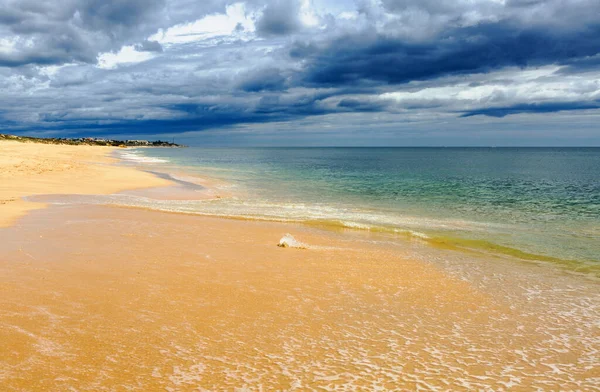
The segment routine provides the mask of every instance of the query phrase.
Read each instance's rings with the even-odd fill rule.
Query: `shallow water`
[[[259,219],[302,221],[326,225],[396,233],[428,239],[441,246],[474,248],[530,259],[561,262],[574,269],[595,270],[600,264],[600,149],[596,148],[233,148],[187,148],[183,149],[142,149],[123,152],[122,159],[149,164],[169,164],[185,166],[188,171],[225,180],[238,197],[208,201],[163,203],[154,207],[164,210],[225,216],[238,216]]]
[[[79,390],[84,391],[144,390],[250,390],[400,390],[455,391],[548,390],[593,391],[599,384],[598,370],[600,293],[597,282],[533,264],[435,249],[415,241],[398,241],[391,237],[357,230],[344,234],[297,225],[237,221],[123,208],[64,205],[36,211],[11,228],[0,230],[0,288],[0,353],[11,353],[0,357],[0,385],[15,391]],[[283,249],[275,245],[278,238],[290,230],[308,249]]]

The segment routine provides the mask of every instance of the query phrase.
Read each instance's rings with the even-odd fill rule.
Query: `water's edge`
[[[471,231],[451,232],[444,230],[447,223],[442,219],[436,221],[426,222],[430,229],[423,230],[423,219],[408,216],[402,221],[388,217],[378,211],[370,215],[365,214],[365,210],[358,211],[347,208],[330,209],[326,204],[304,203],[265,203],[261,200],[249,198],[239,198],[234,189],[233,197],[203,197],[199,200],[157,200],[137,195],[113,195],[105,197],[82,197],[70,202],[114,205],[145,208],[153,210],[227,218],[299,223],[304,225],[337,231],[366,231],[404,240],[418,241],[440,249],[456,250],[501,256],[520,260],[557,266],[567,271],[600,278],[600,264],[594,260],[566,258],[509,245],[471,234],[488,230],[489,226],[476,227],[477,222],[464,221],[459,224],[468,226]],[[202,166],[192,168],[173,160],[147,155],[156,151],[128,149],[124,151],[117,151],[113,154],[125,165],[136,165],[141,169],[172,181],[178,186],[197,192],[208,191],[206,187],[187,180],[183,180],[173,173],[186,173],[193,169],[191,175],[203,177]],[[235,184],[227,183],[228,178],[215,178],[228,186],[235,188]],[[213,194],[218,196],[219,190],[212,189]],[[211,172],[208,178],[214,178],[215,173]],[[503,228],[493,228],[497,230],[507,230]]]

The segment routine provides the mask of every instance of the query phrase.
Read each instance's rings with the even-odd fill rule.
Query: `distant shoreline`
[[[62,145],[82,145],[101,146],[124,147],[166,147],[181,148],[186,146],[166,141],[158,140],[154,141],[142,140],[121,140],[98,138],[43,138],[11,135],[5,134],[0,134],[0,140],[9,140],[27,143],[36,143]]]

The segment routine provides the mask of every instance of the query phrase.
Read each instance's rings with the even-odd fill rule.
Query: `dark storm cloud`
[[[376,102],[367,100],[362,100],[350,98],[345,98],[340,101],[337,106],[342,109],[346,109],[350,111],[357,112],[378,112],[383,111],[386,107],[386,103],[381,101]]]
[[[299,18],[299,5],[297,0],[274,0],[267,4],[262,15],[257,22],[256,28],[259,35],[266,36],[288,35],[298,30],[301,25]]]
[[[554,102],[530,104],[522,104],[506,107],[493,107],[474,110],[465,113],[460,117],[469,117],[481,115],[486,116],[500,118],[510,115],[528,113],[552,113],[566,111],[588,110],[600,108],[600,101],[595,102]]]
[[[101,121],[93,117],[81,117],[74,121],[69,121],[67,113],[48,114],[42,115],[43,128],[24,128],[20,129],[13,123],[4,122],[2,128],[9,131],[26,132],[45,130],[50,131],[58,130],[68,132],[85,130],[86,135],[100,136],[111,135],[116,133],[127,134],[151,134],[155,133],[168,134],[175,134],[188,131],[198,131],[215,128],[221,128],[239,124],[247,124],[277,121],[288,121],[298,117],[300,112],[305,116],[313,114],[324,114],[324,110],[309,109],[314,105],[314,101],[306,101],[277,110],[267,112],[261,111],[259,107],[255,108],[250,108],[227,104],[217,105],[207,103],[170,105],[164,108],[180,114],[168,119],[127,119],[111,121]]]
[[[410,42],[400,39],[390,38],[380,34],[362,35],[350,35],[338,38],[318,48],[304,44],[296,44],[289,53],[294,57],[301,57],[307,63],[304,80],[307,84],[332,86],[359,83],[370,80],[390,84],[398,84],[456,74],[480,73],[508,66],[537,66],[549,64],[558,64],[600,53],[600,24],[578,28],[576,31],[558,32],[537,28],[524,28],[510,22],[488,23],[446,31],[427,42]]]
[[[33,126],[14,126],[16,124],[0,123],[0,128],[7,132],[60,131],[73,135],[83,131],[86,135],[105,136],[117,133],[134,134],[162,133],[167,134],[229,127],[240,124],[251,124],[297,120],[308,117],[339,113],[383,110],[383,106],[371,102],[354,99],[338,102],[335,97],[343,92],[336,90],[306,93],[272,92],[262,96],[253,91],[244,93],[235,100],[226,95],[219,95],[227,86],[214,87],[214,90],[206,89],[207,83],[200,81],[194,81],[205,86],[204,95],[193,95],[194,87],[187,91],[179,91],[172,83],[170,89],[157,78],[151,89],[144,88],[133,91],[126,89],[127,93],[113,91],[119,84],[124,85],[129,77],[124,78],[119,77],[112,81],[98,80],[99,75],[86,73],[80,66],[61,78],[62,86],[79,89],[83,92],[94,90],[94,107],[103,107],[101,111],[87,109],[92,102],[89,98],[85,102],[77,99],[78,93],[71,98],[64,97],[69,109],[64,110],[49,98],[39,109],[39,121]],[[181,102],[170,104],[161,104],[166,95]],[[130,111],[132,101],[136,103],[136,109],[131,116]],[[165,74],[165,81],[173,82],[171,75]],[[152,118],[158,113],[163,113],[165,118]],[[238,87],[234,84],[230,87],[235,91]]]
[[[565,74],[574,74],[582,72],[590,71],[594,71],[600,69],[600,55],[572,59],[565,62],[566,66],[559,71],[560,73]]]
[[[242,9],[225,0],[0,0],[0,131],[31,132],[36,130],[92,135],[172,133],[234,127],[238,125],[283,122],[298,124],[314,117],[344,126],[357,121],[416,121],[436,119],[471,121],[494,121],[514,114],[529,115],[599,109],[600,86],[596,81],[600,73],[600,0],[509,0],[504,3],[488,0],[404,0],[360,1],[343,15],[336,12],[318,14],[316,26],[303,24],[307,5],[299,0],[244,1]],[[181,23],[194,22],[213,12],[221,14],[195,27]],[[237,13],[230,27],[223,28],[225,10]],[[125,45],[131,45],[119,61],[110,62]],[[179,30],[165,39],[168,28],[177,25]]]
[[[223,10],[227,2],[219,0],[204,1],[200,4],[190,2],[186,0],[99,0],[64,0],[52,1],[24,0],[0,0],[0,37],[14,41],[13,51],[9,54],[0,54],[0,67],[17,67],[30,64],[37,65],[63,64],[72,62],[95,63],[99,52],[116,51],[124,44],[139,44],[141,49],[158,51],[158,45],[146,42],[146,37],[160,29],[174,24],[194,20],[208,13]],[[180,9],[187,4],[189,8],[185,13]]]
[[[594,13],[600,4],[598,0],[579,0],[575,1],[555,0],[507,0],[503,2],[484,0],[382,0],[381,2],[385,10],[392,13],[399,14],[408,12],[426,14],[430,17],[442,17],[445,25],[471,23],[475,15],[475,20],[515,20],[526,21],[532,24],[570,24],[585,23],[598,18]],[[367,5],[364,12],[369,12]]]
[[[279,69],[273,68],[266,68],[243,75],[239,83],[239,88],[245,91],[249,92],[272,91],[280,91],[286,89],[286,78]]]

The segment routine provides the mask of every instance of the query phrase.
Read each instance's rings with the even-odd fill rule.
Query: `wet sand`
[[[415,243],[364,233],[338,233],[292,224],[233,220],[104,206],[56,205],[27,214],[10,227],[0,229],[0,390],[13,391],[75,390],[79,391],[320,390],[595,390],[600,386],[600,293],[598,282],[536,265],[430,249]],[[308,249],[278,248],[276,243],[287,232],[308,245]]]
[[[110,207],[54,207],[34,212],[0,234],[0,386],[9,391],[75,390],[90,391],[129,390],[231,390],[244,387],[253,390],[332,390],[338,388],[455,390],[494,389],[592,390],[598,386],[598,309],[593,307],[591,292],[578,290],[574,301],[567,296],[531,307],[526,297],[521,302],[483,290],[435,265],[420,261],[395,248],[312,229],[274,223],[248,222]],[[310,249],[282,249],[275,245],[280,236],[291,229]],[[566,304],[568,313],[555,312]]]

